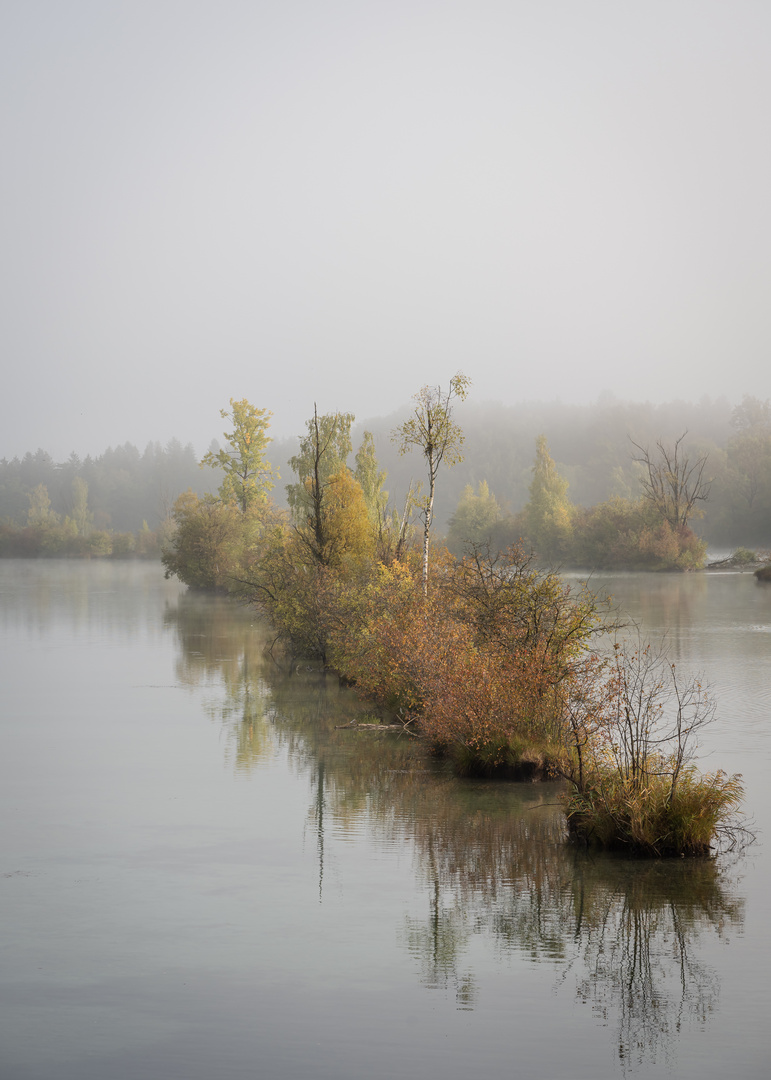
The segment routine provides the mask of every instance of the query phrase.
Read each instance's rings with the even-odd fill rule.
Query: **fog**
[[[0,401],[0,458],[41,446],[56,457],[175,436],[202,451],[223,430],[218,411],[233,396],[272,410],[274,436],[298,434],[314,405],[380,417],[400,408],[422,383],[445,382],[459,368],[472,377],[474,401],[588,403],[605,393],[632,401],[771,396],[770,338],[771,160],[766,113],[771,94],[771,7],[754,1],[620,3],[598,0],[297,2],[39,0],[2,6],[0,18],[3,166],[0,172],[0,304],[4,386]]]

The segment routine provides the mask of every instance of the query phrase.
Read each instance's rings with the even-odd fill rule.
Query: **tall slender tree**
[[[375,450],[374,439],[371,432],[365,430],[360,448],[356,454],[355,476],[362,489],[371,525],[377,534],[382,532],[388,500],[388,492],[382,489],[386,478],[386,472],[380,469]]]
[[[80,536],[87,536],[91,530],[93,523],[93,514],[88,511],[88,482],[80,476],[74,476],[72,482],[72,516]]]
[[[461,450],[464,440],[463,431],[453,419],[455,402],[466,400],[472,381],[460,371],[451,379],[447,390],[443,391],[441,386],[425,386],[413,397],[414,405],[412,414],[409,419],[395,429],[392,436],[402,454],[418,447],[427,462],[429,486],[428,494],[422,501],[421,514],[424,526],[423,557],[423,583],[424,593],[428,592],[429,553],[429,541],[438,471],[444,460],[449,467],[463,460]]]

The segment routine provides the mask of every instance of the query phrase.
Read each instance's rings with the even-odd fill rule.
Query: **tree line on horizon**
[[[559,478],[566,483],[565,498],[571,510],[572,538],[562,530],[547,552],[543,533],[535,544],[554,559],[574,558],[592,564],[592,544],[574,544],[575,533],[593,529],[596,536],[614,529],[640,534],[645,524],[631,521],[629,504],[639,499],[643,472],[635,446],[670,445],[687,430],[687,454],[695,460],[707,457],[705,480],[710,481],[709,499],[698,507],[703,516],[690,521],[696,533],[717,547],[771,545],[771,425],[769,403],[747,395],[735,409],[724,400],[656,405],[601,400],[592,406],[546,405],[488,406],[463,403],[464,460],[446,476],[435,498],[435,522],[456,553],[490,521],[493,542],[525,536],[523,512],[530,500],[534,471],[544,454],[538,439],[545,437],[548,456]],[[44,450],[0,462],[0,526],[7,534],[41,522],[41,502],[49,500],[42,519],[51,528],[69,518],[69,532],[87,484],[85,522],[82,507],[80,532],[136,534],[149,530],[160,537],[168,529],[175,498],[188,489],[201,496],[212,483],[192,448],[173,439],[164,446],[151,442],[143,453],[129,443],[83,459],[74,454],[59,464]],[[388,478],[389,489],[404,500],[415,481],[412,459],[400,456],[388,435],[396,417],[367,422],[373,447]],[[289,475],[298,438],[270,441],[265,455],[277,475]],[[278,504],[288,506],[286,490],[279,483],[272,494]],[[605,506],[605,514],[587,519],[587,508]],[[36,554],[35,537],[27,533],[27,553]],[[622,544],[618,552],[619,566],[627,556]],[[220,452],[215,440],[208,453]]]
[[[174,503],[182,490],[193,489],[203,493],[208,484],[192,446],[173,439],[163,447],[159,442],[148,444],[143,453],[130,443],[111,448],[96,457],[71,454],[65,462],[57,463],[43,448],[12,459],[0,460],[0,555],[142,555],[159,557],[162,540],[170,526]]]

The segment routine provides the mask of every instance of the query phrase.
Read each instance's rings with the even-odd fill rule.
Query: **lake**
[[[282,673],[266,653],[266,631],[251,610],[224,599],[194,596],[163,578],[161,567],[138,562],[0,561],[0,634],[2,649],[0,1076],[4,1080],[200,1080],[215,1078],[456,1078],[767,1077],[771,1058],[770,922],[771,592],[749,574],[617,575],[593,581],[654,638],[665,634],[680,669],[704,673],[718,700],[718,720],[702,739],[701,765],[744,774],[747,809],[760,838],[742,856],[646,863],[589,855],[566,846],[559,785],[474,782],[453,780],[411,737],[342,728],[367,711],[349,690],[306,664]]]

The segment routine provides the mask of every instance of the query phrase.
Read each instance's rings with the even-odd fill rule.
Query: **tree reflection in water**
[[[482,935],[511,956],[556,966],[558,986],[588,1006],[599,1021],[614,1028],[622,1067],[669,1058],[678,1032],[685,1022],[706,1023],[720,995],[717,975],[698,955],[705,934],[724,941],[743,926],[744,905],[716,860],[634,861],[582,853],[567,845],[559,784],[470,783],[452,779],[435,763],[425,760],[419,741],[405,736],[335,730],[363,712],[360,702],[331,676],[304,668],[282,671],[265,657],[265,635],[253,625],[252,613],[227,601],[185,596],[167,619],[177,627],[181,650],[177,677],[186,685],[210,685],[219,692],[209,709],[211,717],[224,725],[237,772],[255,767],[283,748],[295,771],[310,778],[308,821],[315,834],[319,868],[319,897],[322,901],[326,830],[333,827],[338,835],[367,829],[382,843],[414,846],[416,874],[428,902],[425,918],[404,917],[399,937],[426,988],[453,989],[460,1009],[479,1005],[481,990],[465,959],[472,937]]]
[[[708,860],[680,861],[669,863],[602,860],[594,863],[586,859],[576,862],[577,895],[572,914],[575,921],[575,958],[564,978],[574,973],[577,994],[607,1023],[614,1019],[618,1032],[618,1050],[621,1061],[633,1065],[656,1057],[658,1051],[668,1058],[671,1041],[686,1020],[706,1023],[718,1000],[719,982],[715,971],[698,959],[699,940],[706,931],[726,942],[731,932],[743,928],[744,902],[733,895],[716,862]]]
[[[167,608],[165,622],[176,629],[180,646],[175,676],[183,686],[212,687],[212,696],[204,699],[204,707],[211,718],[222,723],[228,739],[228,757],[237,772],[250,771],[256,764],[270,760],[277,748],[272,729],[273,709],[272,696],[263,676],[265,640],[263,635],[255,631],[253,612],[246,608],[240,608],[222,597],[189,592],[180,596],[177,607]]]
[[[723,941],[743,926],[744,906],[714,860],[655,862],[591,856],[565,845],[561,812],[553,805],[559,794],[554,785],[517,785],[521,799],[510,799],[493,785],[479,785],[476,791],[435,804],[435,815],[418,817],[411,823],[418,850],[418,867],[427,884],[428,910],[425,921],[407,920],[405,938],[407,948],[420,964],[422,980],[427,987],[454,985],[463,1008],[473,1004],[473,980],[464,967],[463,954],[471,935],[487,935],[506,950],[532,961],[555,963],[560,988],[572,987],[579,1002],[589,1004],[598,1020],[615,1028],[620,1061],[628,1065],[670,1057],[671,1043],[685,1021],[704,1024],[716,1005],[720,987],[715,971],[699,959],[700,939],[708,933]],[[471,996],[462,997],[466,986],[472,986]]]

